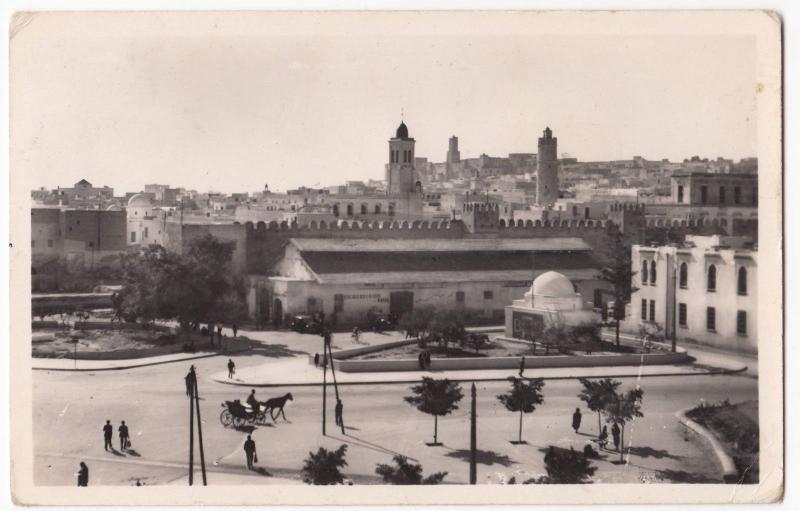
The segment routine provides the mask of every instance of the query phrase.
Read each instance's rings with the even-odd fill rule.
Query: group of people
[[[621,431],[619,426],[615,421],[612,425],[611,434],[615,450],[620,450]],[[597,441],[598,444],[601,449],[605,449],[608,444],[608,440],[609,434],[607,425],[604,425],[598,436]],[[572,427],[576,433],[578,433],[582,419],[582,415],[579,408],[576,409],[572,417]],[[589,455],[589,450],[594,456],[598,455],[588,443],[584,449],[584,454]]]
[[[131,445],[128,427],[123,419],[118,429],[118,434],[120,442],[120,451],[125,452]],[[104,448],[107,452],[109,450],[114,450],[112,443],[113,437],[113,427],[110,421],[108,419],[102,429],[104,437]]]
[[[431,365],[431,353],[427,350],[423,350],[425,351],[420,352],[418,356],[418,360],[420,369],[423,370],[429,369]]]

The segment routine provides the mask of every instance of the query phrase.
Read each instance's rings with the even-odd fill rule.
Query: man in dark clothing
[[[612,426],[612,436],[615,447],[615,450],[619,451],[620,443],[620,429],[617,423],[615,422]]]
[[[186,395],[193,398],[193,387],[194,389],[193,380],[193,372],[194,366],[192,365],[189,372],[185,377],[186,391]]]
[[[118,435],[119,435],[121,451],[125,451],[127,447],[128,439],[129,441],[129,432],[128,427],[123,419],[118,429]]]
[[[431,355],[430,351],[425,351],[424,356],[424,360],[426,368],[429,369],[431,365]]]
[[[420,370],[424,370],[426,365],[425,357],[425,353],[424,352],[420,352],[418,356],[418,361],[420,369]]]
[[[314,360],[315,367],[319,367],[320,361],[320,357],[319,353],[315,353]]]
[[[79,467],[79,471],[76,473],[77,477],[77,483],[78,487],[87,487],[89,480],[89,470],[85,462],[80,462]]]
[[[232,327],[233,337],[236,337],[238,332],[238,326],[235,324],[233,324]]]
[[[246,401],[248,405],[250,405],[252,412],[254,418],[258,413],[260,409],[260,405],[255,395],[255,389],[252,389],[251,392]]]
[[[113,451],[112,441],[113,431],[113,427],[110,422],[108,419],[103,427],[104,441],[104,448],[107,452],[110,447]]]
[[[572,426],[576,433],[577,433],[580,427],[582,416],[579,408],[576,408],[572,418]]]
[[[340,399],[337,399],[337,402],[335,406],[335,423],[337,426],[341,425],[342,420],[342,413],[343,405]]]
[[[218,325],[217,326],[217,335],[219,343],[223,342],[222,341],[222,325],[220,324]]]
[[[256,445],[249,434],[244,444],[244,449],[246,456],[246,461],[248,470],[252,470],[254,461],[256,460]]]
[[[235,373],[235,363],[231,360],[233,359],[229,359],[229,361],[227,365],[228,369],[228,378],[232,378]]]
[[[519,372],[519,377],[522,378],[525,370],[525,358],[523,355],[521,358]]]

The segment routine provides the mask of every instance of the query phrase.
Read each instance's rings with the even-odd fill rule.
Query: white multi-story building
[[[757,248],[746,237],[706,236],[694,236],[688,235],[683,245],[655,246],[634,245],[632,249],[633,285],[637,290],[632,294],[626,321],[626,329],[636,332],[642,326],[658,325],[663,329],[667,339],[676,338],[678,342],[695,342],[738,351],[757,352]]]

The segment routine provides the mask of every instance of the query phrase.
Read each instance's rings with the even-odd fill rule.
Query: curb
[[[220,356],[228,356],[253,350],[252,347],[240,350],[232,351],[228,353],[216,353],[186,357],[175,359],[122,366],[91,368],[58,368],[32,367],[31,370],[46,371],[73,372],[93,372],[108,371],[123,370],[160,365],[195,360]],[[89,361],[84,358],[84,362]]]
[[[638,375],[624,374],[613,374],[603,375],[604,378],[635,378],[658,377],[691,376],[701,376],[727,374],[734,374],[746,371],[747,367],[746,366],[736,369],[721,369],[700,373],[692,373],[676,372],[657,374]],[[218,383],[236,386],[263,387],[265,388],[278,387],[307,387],[322,386],[321,382],[285,383],[254,383],[231,381],[211,377],[212,380]],[[419,378],[413,379],[404,379],[380,381],[370,381],[338,382],[339,386],[354,385],[385,385],[419,383]],[[477,382],[488,382],[507,381],[508,377],[494,377],[490,378],[448,378],[450,381],[462,383]],[[569,380],[583,378],[583,376],[550,376],[541,378],[545,380]]]
[[[721,466],[722,470],[722,476],[725,483],[730,484],[736,484],[739,480],[739,476],[733,459],[725,450],[721,443],[712,432],[691,419],[686,415],[692,408],[688,408],[679,411],[675,414],[681,424],[701,436],[705,441],[709,443]]]

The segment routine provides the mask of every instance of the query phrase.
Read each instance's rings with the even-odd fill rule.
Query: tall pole
[[[200,455],[201,470],[202,474],[203,485],[206,486],[207,484],[206,470],[204,458],[204,449],[202,435],[202,425],[200,408],[199,403],[199,397],[196,373],[193,370],[193,382],[195,406],[197,417],[198,439],[198,443]]]
[[[193,399],[194,385],[190,380],[189,388],[191,389],[189,397],[190,409],[190,424],[189,447],[189,486],[193,485],[193,469],[194,459],[193,455],[194,437],[194,406],[195,400]],[[191,371],[189,375],[193,374]]]
[[[477,481],[476,456],[476,388],[474,383],[472,383],[471,390],[471,395],[470,434],[470,484],[475,485]]]
[[[326,393],[327,379],[327,362],[325,354],[323,357],[323,383],[322,406],[322,435],[325,436],[326,434],[326,399],[327,391]]]

